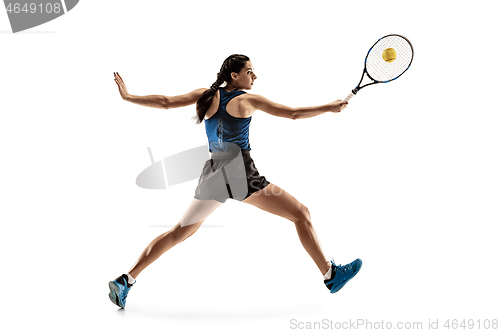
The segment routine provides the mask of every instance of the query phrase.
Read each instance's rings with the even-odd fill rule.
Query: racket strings
[[[407,70],[413,58],[413,51],[410,43],[404,38],[400,36],[386,36],[380,40],[373,46],[368,55],[366,61],[366,69],[368,74],[373,80],[380,81],[387,81],[394,80]],[[392,62],[386,62],[383,58],[382,53],[388,48],[393,48],[396,52],[396,59]]]

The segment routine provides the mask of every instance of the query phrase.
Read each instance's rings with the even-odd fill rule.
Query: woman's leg
[[[214,200],[201,200],[193,199],[193,200],[178,224],[168,231],[154,239],[144,250],[136,262],[129,271],[129,273],[135,280],[142,270],[143,270],[158,258],[165,252],[174,246],[185,240],[196,232],[207,217],[221,205],[221,203]]]
[[[247,203],[274,214],[288,219],[294,222],[300,241],[305,249],[314,261],[324,276],[330,267],[330,263],[325,257],[322,251],[320,244],[313,227],[308,209],[294,197],[279,187],[271,183],[263,189],[254,193],[242,202]]]

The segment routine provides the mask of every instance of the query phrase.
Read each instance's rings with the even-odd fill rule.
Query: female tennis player
[[[129,94],[122,78],[118,73],[114,73],[115,80],[122,98],[126,101],[145,106],[166,109],[187,106],[196,103],[196,119],[199,124],[204,121],[212,158],[206,162],[192,201],[182,218],[173,228],[154,239],[144,250],[129,272],[109,282],[109,299],[121,308],[125,307],[127,294],[138,276],[144,269],[168,250],[195,233],[207,217],[228,199],[238,200],[294,222],[301,243],[315,263],[323,276],[326,287],[333,293],[341,289],[361,268],[362,262],[359,258],[344,266],[335,264],[333,260],[329,261],[325,258],[311,221],[308,209],[290,194],[260,175],[250,155],[249,127],[253,113],[260,110],[274,116],[295,119],[309,118],[329,112],[338,113],[346,107],[347,103],[340,100],[324,105],[313,107],[300,107],[294,108],[275,103],[261,96],[247,93],[244,90],[251,90],[257,77],[253,69],[252,63],[247,56],[234,54],[228,57],[223,63],[215,81],[209,89],[198,89],[184,95],[169,97],[160,95],[136,96]]]

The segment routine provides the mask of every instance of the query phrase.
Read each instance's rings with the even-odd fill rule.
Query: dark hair
[[[250,60],[247,56],[239,54],[234,54],[225,59],[217,76],[217,80],[212,84],[210,88],[205,91],[197,102],[196,107],[197,115],[193,117],[198,124],[202,122],[212,102],[214,96],[218,88],[225,82],[229,83],[231,80],[231,73],[235,72],[238,73],[244,68],[246,62]]]

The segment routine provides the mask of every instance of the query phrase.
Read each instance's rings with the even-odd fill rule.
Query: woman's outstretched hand
[[[347,107],[348,103],[349,102],[344,102],[341,100],[336,100],[330,104],[331,108],[331,112],[338,113],[340,112]]]
[[[130,95],[128,92],[124,82],[120,75],[119,75],[117,71],[114,75],[115,79],[113,80],[117,83],[119,90],[119,92],[122,98],[122,99],[126,100]]]

